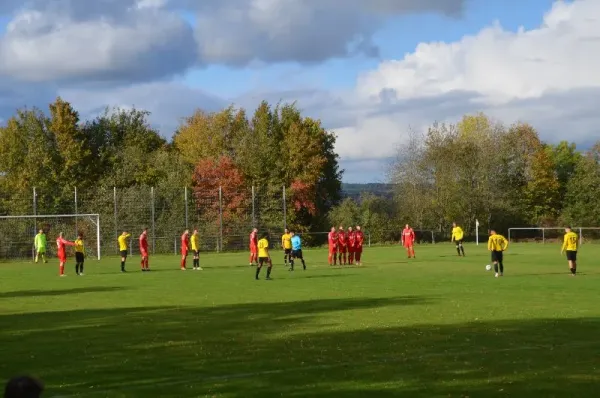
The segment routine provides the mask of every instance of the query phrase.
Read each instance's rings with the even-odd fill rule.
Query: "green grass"
[[[119,273],[118,259],[88,260],[85,277],[74,276],[72,258],[68,264],[69,277],[58,278],[56,261],[43,265],[13,263],[0,266],[0,376],[4,378],[26,372],[42,378],[48,387],[46,396],[117,397],[470,397],[594,397],[600,377],[600,329],[599,270],[596,263],[600,246],[584,246],[580,255],[580,276],[568,277],[566,262],[559,254],[559,246],[535,244],[514,245],[505,257],[506,277],[498,279],[484,269],[489,256],[484,247],[466,246],[468,258],[456,258],[453,245],[418,246],[416,260],[408,261],[400,247],[367,248],[363,268],[332,268],[326,265],[326,252],[306,250],[309,270],[290,273],[281,264],[281,253],[275,253],[274,281],[255,281],[246,254],[205,254],[202,258],[203,272],[179,271],[177,256],[151,257],[152,273],[141,274],[136,257],[130,259],[127,274]]]

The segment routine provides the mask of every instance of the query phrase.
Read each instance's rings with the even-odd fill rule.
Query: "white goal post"
[[[88,254],[95,254],[98,260],[101,260],[100,221],[100,214],[60,214],[56,215],[22,215],[0,216],[0,257],[11,257],[18,256],[24,250],[29,250],[35,258],[34,241],[35,236],[40,229],[44,229],[47,235],[50,229],[50,234],[47,238],[47,249],[54,248],[53,242],[59,232],[65,233],[67,240],[71,236],[75,237],[80,232],[84,234],[84,239],[91,235],[95,235],[95,240],[91,247],[87,246],[88,250]],[[91,239],[87,239],[88,245],[92,243]],[[9,248],[12,249],[9,253]]]
[[[540,231],[541,235],[540,239],[542,243],[546,243],[547,237],[547,231],[558,231],[558,235],[562,235],[560,231],[564,231],[564,227],[520,227],[516,228],[508,228],[508,239],[510,243],[514,237],[514,231]],[[585,231],[600,231],[600,227],[572,227],[572,230],[578,233],[580,245],[582,242],[583,244],[584,234]]]

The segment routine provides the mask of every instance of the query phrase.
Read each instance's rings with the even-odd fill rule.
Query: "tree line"
[[[525,123],[516,123],[509,126],[496,122],[483,114],[465,116],[456,125],[434,124],[423,134],[413,132],[405,144],[400,147],[391,172],[391,179],[397,188],[396,205],[401,211],[398,218],[419,227],[447,233],[452,222],[456,221],[465,227],[469,234],[473,233],[477,219],[483,232],[491,227],[505,232],[509,227],[554,226],[570,224],[585,227],[600,226],[600,208],[598,204],[598,192],[600,188],[600,141],[586,151],[578,151],[575,144],[565,141],[554,144],[543,142],[534,127]]]
[[[31,191],[36,188],[37,214],[59,214],[65,211],[72,212],[73,192],[75,188],[87,197],[86,211],[95,212],[100,208],[110,215],[113,186],[118,189],[122,200],[134,201],[133,190],[137,188],[155,187],[160,194],[156,199],[156,208],[164,211],[156,217],[167,217],[175,204],[180,208],[182,187],[190,187],[192,200],[189,208],[198,221],[210,223],[224,222],[226,228],[251,227],[250,222],[269,224],[269,218],[280,221],[284,210],[287,214],[288,225],[300,231],[322,231],[327,229],[327,214],[340,200],[342,174],[334,148],[336,136],[324,128],[319,120],[303,116],[295,104],[270,104],[264,101],[250,114],[232,106],[217,112],[197,111],[183,119],[171,138],[167,139],[150,125],[148,112],[136,109],[106,109],[104,113],[90,120],[81,120],[78,111],[67,101],[57,98],[45,112],[40,109],[19,109],[0,129],[0,213],[12,215],[32,214]],[[254,186],[257,199],[274,198],[257,201],[259,220],[248,220],[248,214],[241,214],[239,209],[253,205],[249,203]],[[178,215],[163,221],[180,229],[183,223],[178,209]],[[281,202],[282,189],[286,194],[285,210]],[[220,206],[223,210],[221,221],[215,213]],[[147,208],[147,203],[139,203],[139,207]],[[124,218],[136,216],[123,214]]]

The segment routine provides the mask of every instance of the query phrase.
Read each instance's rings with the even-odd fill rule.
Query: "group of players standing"
[[[330,266],[341,265],[362,265],[362,255],[364,243],[364,234],[361,229],[361,227],[357,225],[355,229],[348,227],[347,231],[340,225],[338,230],[333,226],[328,234],[328,261]]]

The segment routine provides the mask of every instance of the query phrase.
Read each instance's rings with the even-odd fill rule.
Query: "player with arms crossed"
[[[291,240],[291,235],[288,229],[286,228],[283,235],[282,236],[281,241],[282,247],[284,251],[284,262],[285,266],[288,266],[288,262],[290,261],[290,257],[292,249]]]
[[[193,260],[193,270],[202,270],[199,263],[199,251],[200,243],[199,234],[197,229],[195,229],[192,235],[190,240],[191,242],[191,248],[193,252],[194,255]]]
[[[44,263],[47,263],[46,256],[45,258],[47,243],[47,239],[43,229],[40,229],[34,240],[34,245],[36,253],[35,258],[35,263],[38,263],[40,256]]]
[[[564,241],[561,250],[561,254],[566,253],[569,268],[572,276],[576,276],[577,262],[578,240],[578,235],[572,231],[571,227],[567,227],[565,230]]]
[[[258,265],[258,229],[254,228],[251,233],[249,238],[250,260],[250,266],[257,265]]]
[[[331,227],[331,229],[329,233],[328,234],[328,261],[330,266],[337,265],[337,256],[338,238],[335,227]]]
[[[342,265],[347,265],[348,240],[347,236],[343,227],[344,226],[340,226],[338,232],[338,254],[339,264]]]
[[[256,270],[255,279],[259,281],[259,276],[262,266],[267,263],[267,273],[266,280],[271,280],[270,276],[272,268],[272,263],[269,252],[269,244],[266,232],[259,241],[257,245],[258,249],[258,265]]]
[[[408,258],[416,258],[414,248],[414,243],[416,239],[414,231],[408,224],[406,224],[401,236],[401,241],[402,245],[406,248],[407,252]]]
[[[57,249],[57,256],[59,260],[59,268],[60,276],[63,277],[65,276],[64,270],[67,259],[66,250],[66,246],[75,246],[75,243],[64,239],[64,235],[63,232],[60,232],[58,238],[56,239]]]
[[[362,258],[364,239],[364,234],[362,231],[360,225],[356,226],[355,237],[354,257],[355,263],[356,265],[361,266],[362,264]]]
[[[294,231],[290,231],[292,249],[290,259],[290,271],[294,271],[294,260],[297,259],[301,260],[304,270],[306,270],[306,266],[302,251],[302,242],[300,236],[296,235]]]
[[[75,250],[76,268],[76,274],[80,276],[84,275],[83,270],[84,272],[84,264],[86,253],[82,234],[80,233],[74,243]]]
[[[127,257],[128,253],[128,243],[127,238],[128,240],[131,235],[129,233],[124,231],[118,238],[118,242],[121,259],[121,272],[126,272],[125,267]]]
[[[186,263],[188,254],[189,246],[189,231],[187,228],[182,235],[181,238],[181,256],[180,269],[183,271],[187,270],[186,269]]]
[[[460,256],[465,256],[465,253],[463,244],[464,232],[461,227],[456,224],[456,222],[455,222],[451,225],[453,226],[452,231],[451,242],[454,242],[456,245],[456,249],[459,257]]]
[[[145,272],[149,271],[149,263],[148,246],[147,233],[148,229],[144,227],[144,229],[139,237],[139,244],[141,259],[141,272]]]
[[[503,262],[503,252],[507,250],[508,246],[508,241],[503,235],[497,234],[495,230],[490,230],[490,235],[488,241],[488,249],[491,253],[491,261],[493,262],[495,273],[495,277],[503,276],[504,267]]]

